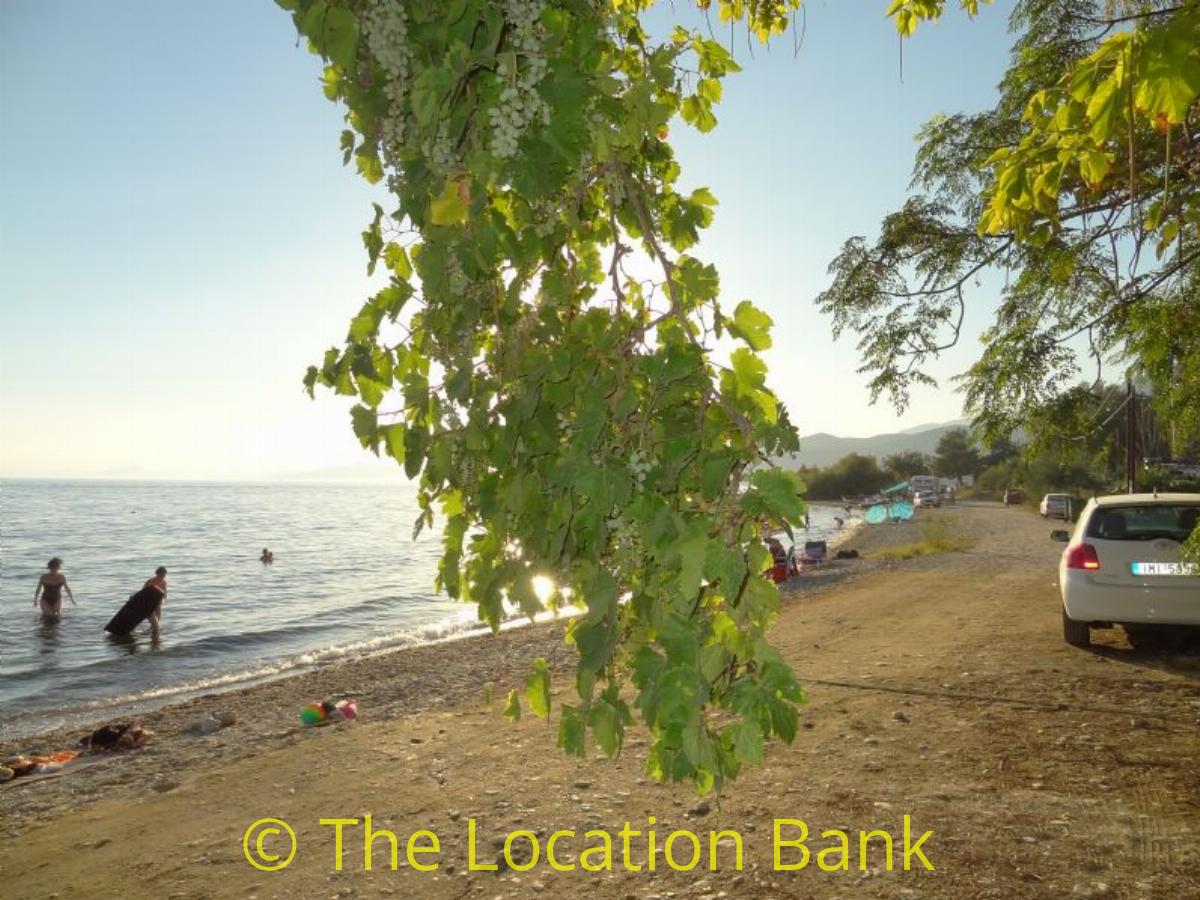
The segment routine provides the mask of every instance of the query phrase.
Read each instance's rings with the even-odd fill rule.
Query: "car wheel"
[[[1070,619],[1064,607],[1062,614],[1063,635],[1065,642],[1073,646],[1084,648],[1090,647],[1090,626],[1086,623]]]

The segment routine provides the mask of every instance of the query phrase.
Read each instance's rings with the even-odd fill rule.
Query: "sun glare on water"
[[[553,580],[543,575],[538,575],[533,577],[532,582],[534,592],[538,599],[542,604],[546,604],[556,591],[556,586]]]

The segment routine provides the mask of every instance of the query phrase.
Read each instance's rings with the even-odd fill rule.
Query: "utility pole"
[[[1126,386],[1125,441],[1125,452],[1126,488],[1127,493],[1131,494],[1136,492],[1135,419],[1135,396],[1131,374],[1127,372]]]

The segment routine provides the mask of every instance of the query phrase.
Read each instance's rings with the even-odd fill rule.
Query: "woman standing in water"
[[[167,584],[166,579],[167,571],[165,567],[160,566],[155,571],[154,577],[148,579],[144,585],[143,590],[150,589],[160,592],[158,601],[148,616],[151,628],[151,634],[152,640],[158,640],[161,618],[162,604],[165,599],[167,591]]]
[[[40,603],[43,617],[48,620],[57,620],[61,618],[62,602],[62,593],[64,589],[72,603],[77,605],[65,576],[61,571],[62,562],[60,558],[54,557],[47,564],[48,571],[40,576],[33,599],[33,604],[36,608]]]
[[[143,588],[131,595],[127,601],[105,627],[105,631],[117,636],[127,636],[144,620],[148,619],[150,623],[152,640],[158,640],[162,604],[167,593],[166,568],[161,566],[156,569],[154,576],[146,581]]]

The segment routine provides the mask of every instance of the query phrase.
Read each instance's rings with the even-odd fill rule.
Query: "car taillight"
[[[1064,552],[1065,563],[1068,568],[1090,570],[1100,570],[1100,562],[1095,547],[1089,544],[1079,544],[1068,547]]]

